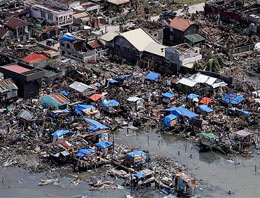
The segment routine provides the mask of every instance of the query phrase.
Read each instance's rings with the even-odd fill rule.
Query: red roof
[[[41,54],[35,53],[31,52],[33,53],[31,53],[23,59],[24,62],[29,63],[38,63],[44,60],[48,59],[46,56]]]
[[[11,27],[9,28],[15,29],[28,25],[29,25],[29,23],[23,20],[18,18],[13,17],[7,22],[6,26]]]
[[[174,17],[172,21],[170,23],[170,27],[174,28],[181,31],[184,31],[192,25],[196,24],[195,23],[191,21],[184,19],[185,18]]]
[[[8,66],[4,66],[3,68],[8,69],[6,70],[12,71],[16,73],[23,73],[29,71],[30,71],[30,69],[16,65],[12,65]]]
[[[0,27],[0,38],[3,39],[3,37],[7,34],[8,30],[4,29],[6,28]]]
[[[103,97],[103,95],[101,94],[92,94],[94,95],[90,96],[90,99],[94,101],[96,101]]]

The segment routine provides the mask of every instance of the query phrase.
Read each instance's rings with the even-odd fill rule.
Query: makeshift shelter
[[[183,121],[185,117],[187,117],[189,121],[194,118],[198,117],[198,115],[188,110],[188,109],[176,107],[172,107],[168,109],[165,110],[167,111],[174,115],[178,117],[179,120]]]
[[[76,39],[77,38],[67,35],[62,35],[59,40],[62,41],[74,42]]]
[[[63,135],[64,135],[68,133],[72,131],[70,130],[59,130],[55,131],[53,134],[52,132],[53,139],[53,143],[59,140],[63,139]]]
[[[200,101],[201,104],[203,104],[207,105],[212,102],[212,99],[207,97],[203,97]]]
[[[154,182],[155,179],[153,175],[154,175],[154,171],[153,171],[149,169],[145,169],[138,172],[134,175],[134,178],[133,185],[136,186],[148,185],[149,184],[152,182]]]
[[[25,128],[29,126],[30,125],[32,125],[33,121],[37,120],[36,119],[35,117],[30,111],[22,109],[18,114],[17,116],[22,124]]]
[[[91,126],[88,127],[88,130],[91,131],[96,131],[101,130],[108,129],[108,127],[94,120],[84,117],[84,120],[90,124]]]
[[[95,150],[91,149],[81,149],[76,153],[76,157],[84,157],[86,155],[93,153],[95,153]]]
[[[212,148],[212,145],[213,147],[216,143],[216,136],[214,134],[210,133],[200,133],[200,144],[201,148]]]
[[[213,109],[212,109],[206,105],[200,105],[199,108],[200,112],[205,115],[207,114],[208,115],[213,113]]]
[[[163,121],[164,126],[168,127],[172,127],[178,122],[177,117],[176,115],[171,114],[167,116],[166,116]]]
[[[189,176],[182,172],[173,175],[172,183],[176,191],[182,195],[183,196],[190,196],[194,195],[194,191],[196,186],[196,182],[194,177]]]
[[[103,94],[94,94],[89,97],[89,98],[94,101],[97,101],[103,97]]]
[[[188,95],[187,98],[194,101],[195,98],[196,100],[199,96],[199,95],[191,93],[191,94]]]
[[[100,103],[103,105],[103,109],[106,111],[110,113],[116,113],[117,111],[117,109],[115,108],[119,107],[119,102],[115,100],[104,100]]]
[[[125,156],[125,159],[123,163],[124,165],[129,167],[139,165],[141,165],[149,161],[149,154],[143,151],[139,150],[137,151],[133,151],[129,153],[128,152]]]
[[[89,109],[95,110],[96,108],[92,105],[79,104],[75,104],[77,105],[74,105],[74,109],[75,113],[80,114],[78,115],[83,115],[84,111],[84,110]]]
[[[113,147],[112,148],[113,143],[112,142],[108,142],[102,141],[100,142],[95,144],[95,145],[97,148],[97,153],[103,157],[105,157],[107,154],[112,153]]]
[[[152,72],[151,72],[146,75],[146,79],[153,81],[154,81],[160,78],[160,74]]]
[[[242,102],[244,99],[243,97],[234,95],[235,94],[226,94],[221,100],[226,103],[236,105]]]
[[[134,96],[133,97],[129,97],[127,100],[131,105],[132,108],[137,111],[138,110],[142,109],[144,106],[144,100],[141,98]]]
[[[169,92],[165,92],[167,93],[163,93],[162,96],[162,101],[166,103],[169,103],[175,99],[176,96],[177,95]]]

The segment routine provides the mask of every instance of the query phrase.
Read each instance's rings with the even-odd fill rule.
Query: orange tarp
[[[94,101],[96,101],[103,97],[103,95],[101,94],[92,94],[94,95],[90,96],[90,99]]]
[[[212,99],[207,97],[203,97],[200,102],[201,104],[205,104],[208,105],[212,100]]]

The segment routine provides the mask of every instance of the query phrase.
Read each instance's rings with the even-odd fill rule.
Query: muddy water
[[[198,152],[197,148],[193,146],[185,140],[176,138],[171,135],[161,135],[153,132],[147,133],[142,133],[130,131],[120,131],[120,133],[116,135],[116,142],[131,146],[135,146],[141,149],[147,149],[151,152],[159,155],[171,157],[183,164],[187,165],[193,175],[194,176],[199,179],[203,179],[207,183],[214,185],[212,186],[207,186],[202,190],[197,190],[197,194],[199,194],[203,197],[260,197],[260,155],[255,154],[253,158],[249,159],[244,159],[240,157],[231,156],[232,160],[228,159],[224,156],[217,153],[209,152],[203,152],[205,153]],[[231,190],[232,196],[226,193]],[[257,166],[257,170],[255,172],[255,166]]]
[[[202,153],[198,152],[197,148],[183,140],[174,137],[170,135],[159,135],[154,132],[144,133],[132,131],[120,130],[115,135],[115,142],[118,144],[124,144],[148,150],[152,153],[173,158],[183,164],[187,165],[190,173],[198,179],[202,179],[207,183],[213,185],[203,185],[202,189],[198,189],[196,193],[201,197],[260,197],[260,156],[256,154],[253,159],[245,159],[238,157],[234,157],[230,160],[219,154],[210,152],[206,153]],[[93,172],[88,172],[80,174],[80,179],[83,180],[79,185],[73,187],[72,182],[77,175],[69,169],[63,169],[55,171],[51,173],[32,174],[25,170],[19,168],[9,167],[7,168],[0,168],[0,197],[78,197],[82,196],[93,197],[124,197],[124,194],[130,189],[125,189],[108,190],[96,192],[90,192],[87,182],[91,176],[100,176],[101,180],[107,168],[106,167]],[[56,178],[59,177],[59,182],[45,186],[37,186],[41,179],[52,178]],[[146,195],[142,197],[152,197],[159,198],[164,196],[150,190],[146,191],[140,192],[138,197],[143,194]],[[233,193],[231,196],[227,194],[229,190]],[[255,165],[257,165],[257,169],[255,172]]]

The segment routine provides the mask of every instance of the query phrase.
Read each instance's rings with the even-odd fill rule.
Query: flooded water
[[[212,185],[205,185],[201,189],[197,189],[196,193],[201,197],[260,197],[260,156],[256,154],[252,159],[244,159],[240,157],[235,157],[231,160],[219,154],[210,152],[200,153],[197,148],[192,146],[191,144],[184,140],[176,138],[171,135],[161,135],[154,132],[147,133],[143,133],[132,131],[121,130],[115,134],[115,143],[122,144],[148,150],[152,153],[163,156],[170,157],[187,166],[191,174],[198,179],[201,179],[205,182]],[[58,170],[53,173],[32,174],[25,170],[19,168],[10,167],[6,168],[0,168],[0,197],[33,197],[78,197],[82,196],[93,197],[124,197],[124,194],[130,190],[125,188],[121,189],[97,191],[93,192],[89,191],[88,181],[90,177],[99,175],[101,180],[107,168],[105,167],[91,172],[87,172],[80,174],[80,180],[84,180],[79,185],[73,186],[71,182],[75,179],[76,175],[71,169],[64,169]],[[163,194],[155,193],[150,189],[139,192],[137,197],[150,197],[159,198],[164,196]],[[38,186],[39,180],[49,178],[59,178],[59,182],[45,186]],[[228,190],[232,192],[232,195],[227,194]],[[255,172],[255,165],[257,165],[257,169]]]

